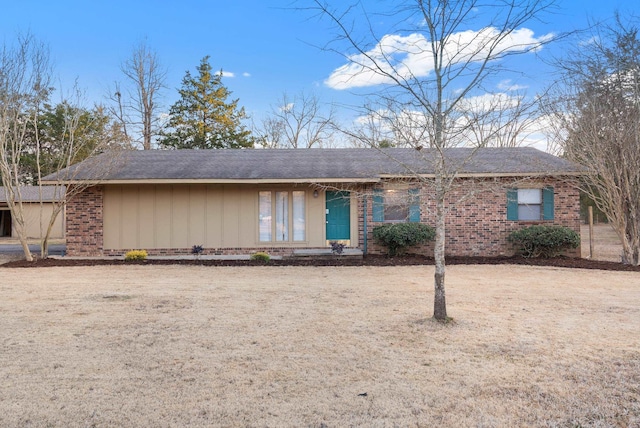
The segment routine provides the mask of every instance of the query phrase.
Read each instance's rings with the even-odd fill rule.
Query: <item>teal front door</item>
[[[326,239],[329,241],[346,240],[350,240],[350,196],[349,192],[343,191],[326,191]]]

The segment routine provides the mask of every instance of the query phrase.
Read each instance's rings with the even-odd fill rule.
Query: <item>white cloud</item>
[[[592,45],[597,44],[601,41],[600,40],[598,36],[592,36],[591,38],[581,41],[578,43],[580,47],[587,47]]]
[[[244,77],[251,77],[251,74],[247,72],[245,72],[241,75]]]
[[[222,75],[223,77],[227,77],[231,78],[235,77],[235,73],[226,71],[217,71],[215,74],[219,76]]]
[[[279,110],[286,113],[286,112],[290,112],[293,108],[294,107],[294,103],[289,103],[285,105],[280,107]]]
[[[504,91],[516,91],[526,89],[529,87],[523,85],[513,84],[511,80],[507,79],[502,81],[497,84],[497,88]]]
[[[509,95],[505,93],[487,93],[482,95],[464,98],[458,103],[458,110],[479,113],[494,111],[505,111],[517,107],[522,100],[522,97]]]
[[[349,63],[338,68],[325,80],[325,84],[334,89],[342,90],[351,88],[372,86],[380,84],[392,83],[391,76],[396,76],[400,79],[428,76],[433,70],[433,60],[430,42],[421,34],[415,33],[407,36],[393,35],[385,35],[374,48],[363,54],[349,56]],[[525,28],[515,30],[496,44],[492,43],[501,37],[499,30],[491,26],[478,31],[465,31],[451,35],[445,48],[443,63],[451,65],[480,61],[487,57],[492,49],[491,56],[497,58],[510,52],[515,52],[539,49],[541,44],[551,38],[551,33],[535,38],[533,31]]]

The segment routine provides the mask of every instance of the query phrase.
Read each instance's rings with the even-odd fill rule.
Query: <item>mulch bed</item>
[[[605,270],[622,271],[635,271],[640,272],[640,266],[627,265],[620,263],[592,260],[580,258],[559,257],[548,259],[529,259],[515,256],[513,257],[449,257],[445,260],[447,265],[466,264],[464,265],[485,264],[496,265],[500,264],[513,265],[522,265]],[[150,260],[135,262],[126,262],[120,259],[106,260],[92,260],[66,259],[37,259],[32,262],[21,260],[13,261],[0,265],[5,268],[65,267],[76,266],[134,265],[187,265],[210,266],[264,266],[265,263],[243,260]],[[434,260],[430,258],[411,256],[397,257],[373,256],[369,255],[361,259],[343,257],[294,259],[272,260],[265,265],[272,266],[391,266],[434,265]]]

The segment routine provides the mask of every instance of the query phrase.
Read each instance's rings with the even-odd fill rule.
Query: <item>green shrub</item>
[[[407,247],[418,245],[434,239],[435,235],[435,230],[433,227],[419,223],[395,223],[393,224],[387,224],[375,227],[373,231],[373,237],[379,243],[387,247],[389,256],[393,256],[404,253]]]
[[[508,240],[516,245],[518,250],[526,258],[536,257],[548,258],[557,256],[566,250],[578,248],[580,244],[580,237],[578,233],[566,227],[560,226],[536,225],[512,232],[508,237]]]
[[[142,261],[147,259],[148,255],[146,250],[131,250],[133,251],[128,251],[125,255],[125,261]]]
[[[270,256],[268,253],[264,252],[256,252],[250,256],[250,260],[262,263],[268,263],[270,260]]]

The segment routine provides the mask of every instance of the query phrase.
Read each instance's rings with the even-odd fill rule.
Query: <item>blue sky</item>
[[[114,80],[122,80],[118,65],[127,58],[135,44],[146,39],[148,45],[157,51],[159,58],[169,71],[164,103],[167,107],[176,99],[181,80],[187,70],[193,71],[203,56],[210,55],[212,67],[234,74],[223,80],[249,114],[258,120],[286,91],[290,96],[303,91],[316,94],[322,101],[355,104],[362,103],[350,90],[330,88],[326,82],[334,71],[345,64],[343,57],[318,49],[333,37],[328,22],[318,20],[308,11],[294,9],[304,4],[283,0],[206,1],[198,0],[167,1],[163,0],[111,0],[107,2],[88,2],[84,0],[13,1],[3,0],[0,6],[0,41],[10,44],[18,32],[30,32],[50,47],[60,87],[70,87],[75,78],[90,102],[105,102],[104,97]],[[640,13],[637,0],[566,0],[559,2],[558,11],[529,27],[535,37],[586,27],[589,19],[600,19],[611,16],[615,10]],[[521,59],[522,68],[533,73],[535,84],[543,85],[547,78],[544,66],[533,56]]]

